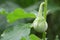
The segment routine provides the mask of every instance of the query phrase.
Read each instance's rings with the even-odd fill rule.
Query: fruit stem
[[[43,4],[45,3],[43,2],[40,4],[38,16],[40,16],[38,17],[42,16]]]

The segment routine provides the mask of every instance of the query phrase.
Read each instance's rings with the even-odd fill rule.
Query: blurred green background
[[[47,36],[48,40],[55,40],[57,34],[58,35],[60,40],[60,0],[48,0],[48,8],[47,19],[46,17],[48,25]],[[0,0],[0,10],[1,12],[4,8],[7,12],[10,12],[17,8],[22,8],[27,12],[39,13],[38,12],[38,11],[40,3],[44,1],[45,0]],[[9,26],[9,27],[13,26],[13,24],[11,25],[7,23],[6,19],[7,20],[5,17],[5,15],[0,15],[0,34],[2,34],[2,33],[7,27],[8,24]],[[24,22],[25,23],[31,22],[31,24],[34,19],[31,19],[29,18],[27,19],[18,20],[16,24],[20,22],[20,23]],[[31,32],[38,36],[39,38],[40,36],[39,37],[40,33],[38,33],[32,29]],[[26,22],[26,20],[27,20],[27,21]]]

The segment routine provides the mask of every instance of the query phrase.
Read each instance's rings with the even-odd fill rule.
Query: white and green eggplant
[[[45,2],[41,3],[39,10],[39,12],[36,18],[33,22],[32,27],[38,32],[45,32],[47,30],[48,26],[47,22],[46,21],[46,17],[45,19],[43,15],[42,17],[42,6],[44,3]]]
[[[46,20],[45,21],[44,17],[37,17],[34,21],[32,25],[34,29],[38,32],[45,32],[47,30],[48,26]]]

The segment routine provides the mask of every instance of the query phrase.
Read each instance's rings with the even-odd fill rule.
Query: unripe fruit
[[[32,25],[33,28],[38,32],[45,32],[47,30],[48,26],[46,21],[42,15],[41,17],[37,17],[34,21]]]

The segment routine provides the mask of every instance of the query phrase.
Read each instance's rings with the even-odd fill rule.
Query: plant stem
[[[47,12],[47,0],[45,0],[44,7],[44,17],[46,20]]]
[[[43,32],[43,40],[45,40],[46,36],[46,32]]]
[[[47,0],[45,0],[44,7],[44,17],[46,20],[47,12]],[[46,36],[46,32],[43,32],[43,40],[45,40]]]

